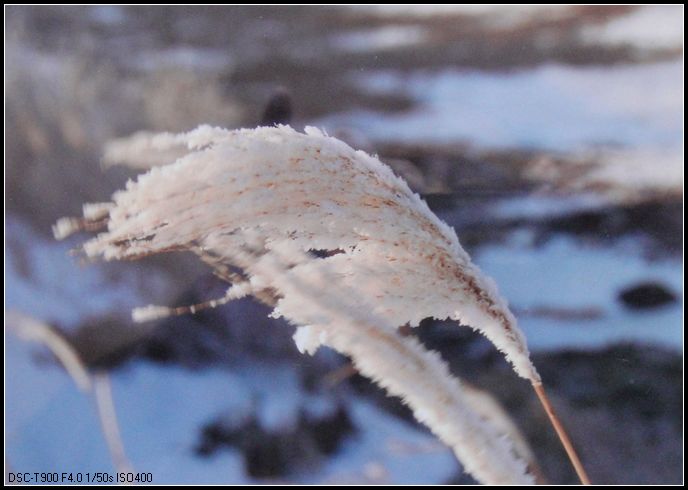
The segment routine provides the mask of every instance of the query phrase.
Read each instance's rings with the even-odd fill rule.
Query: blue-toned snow
[[[525,333],[531,350],[546,350],[570,348],[590,349],[627,341],[659,345],[681,351],[683,335],[683,278],[681,259],[648,260],[642,256],[640,244],[630,240],[605,248],[587,245],[570,238],[558,237],[537,248],[533,248],[528,233],[515,234],[511,242],[504,245],[491,245],[480,248],[473,258],[483,271],[495,279],[503,296],[519,311],[542,308],[578,311],[592,309],[601,312],[600,318],[566,320],[520,315],[519,322]],[[655,281],[669,288],[678,298],[677,302],[662,307],[641,311],[628,309],[618,299],[619,291],[645,281]]]
[[[12,215],[8,215],[5,222],[7,242],[5,257],[5,309],[15,309],[41,320],[57,323],[68,328],[76,325],[87,317],[115,313],[127,317],[131,309],[168,295],[172,286],[167,275],[156,269],[123,267],[118,269],[110,264],[97,263],[83,264],[78,257],[71,256],[69,251],[80,243],[74,240],[59,242],[42,236],[25,223]]]
[[[237,450],[225,448],[206,458],[195,455],[203,425],[219,419],[240,420],[257,407],[261,423],[276,429],[298,415],[299,400],[309,399],[298,387],[298,375],[291,365],[252,365],[245,370],[231,371],[217,369],[194,371],[142,362],[111,374],[112,390],[124,446],[134,470],[153,473],[154,483],[188,484],[259,483],[245,474],[243,456]],[[65,373],[53,365],[37,363],[32,355],[36,348],[8,334],[6,346],[6,457],[16,472],[107,472],[111,474],[115,471],[102,435],[94,404],[89,396],[79,391]],[[420,431],[360,399],[353,397],[347,402],[357,433],[345,441],[339,452],[314,472],[307,475],[295,475],[282,481],[312,483],[324,482],[339,483],[355,481],[401,483],[440,483],[452,477],[460,469],[452,453],[429,433]]]
[[[371,92],[408,95],[419,104],[410,111],[392,115],[360,110],[327,117],[314,123],[333,131],[340,126],[353,127],[375,140],[448,143],[467,141],[483,147],[514,147],[570,151],[602,145],[644,147],[680,146],[682,140],[683,62],[678,59],[674,61],[607,67],[574,67],[559,65],[544,65],[534,69],[501,73],[451,69],[437,72],[416,72],[407,74],[390,71],[383,71],[357,76],[360,85]]]

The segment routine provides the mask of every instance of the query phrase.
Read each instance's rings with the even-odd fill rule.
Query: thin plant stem
[[[560,440],[582,484],[587,485],[591,484],[590,480],[575,450],[569,437],[562,424],[557,416],[551,403],[545,392],[543,385],[533,383],[532,385]]]
[[[94,395],[98,416],[100,420],[102,431],[109,449],[114,466],[118,472],[132,472],[132,467],[126,455],[120,432],[114,405],[109,379],[107,375],[103,373],[96,373],[93,377]]]
[[[17,334],[23,340],[41,343],[48,347],[50,350],[60,362],[80,390],[84,392],[90,391],[91,387],[91,380],[86,367],[72,347],[61,335],[56,332],[48,325],[31,317],[16,311],[11,310],[6,313],[6,322]]]
[[[92,393],[95,401],[98,416],[105,439],[112,458],[113,464],[118,472],[132,472],[132,467],[127,458],[118,425],[108,376],[103,373],[98,373],[92,376],[84,363],[72,346],[59,334],[48,325],[31,317],[15,311],[10,311],[5,314],[8,325],[15,330],[19,337],[27,341],[39,342],[47,346],[62,364],[79,389],[86,393]]]

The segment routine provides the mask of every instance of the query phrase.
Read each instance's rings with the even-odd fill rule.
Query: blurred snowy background
[[[355,374],[347,376],[346,361],[330,351],[301,357],[291,341],[292,326],[266,318],[267,308],[246,299],[207,313],[133,326],[129,310],[146,304],[186,304],[220,296],[224,286],[190,257],[174,255],[136,263],[82,264],[68,253],[80,241],[54,242],[49,227],[58,217],[80,214],[81,203],[104,201],[135,172],[100,165],[103,143],[139,130],[187,131],[204,122],[231,128],[290,120],[293,126],[316,125],[358,147],[377,154],[423,195],[436,213],[456,229],[463,246],[497,282],[519,318],[539,369],[595,483],[680,483],[682,479],[683,201],[683,6],[535,7],[456,6],[276,7],[36,7],[6,6],[5,57],[5,308],[43,320],[67,339],[92,371],[108,374],[127,461],[137,471],[152,472],[155,483],[470,483],[449,451],[413,420],[406,409]],[[5,322],[5,459],[7,471],[115,471],[91,398],[81,393],[49,351],[19,338]],[[526,382],[516,378],[488,343],[465,327],[427,320],[417,332],[423,343],[441,352],[456,373],[497,397],[526,436],[547,480],[572,483],[576,479]]]

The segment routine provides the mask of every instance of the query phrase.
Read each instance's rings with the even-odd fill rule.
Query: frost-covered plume
[[[533,481],[506,441],[466,402],[458,381],[451,377],[443,360],[414,341],[400,336],[396,327],[406,324],[417,326],[423,318],[455,319],[480,331],[503,352],[518,374],[531,382],[551,413],[536,369],[531,362],[523,334],[492,281],[479,271],[459,244],[455,232],[432,213],[424,202],[382,162],[310,127],[302,134],[286,126],[229,131],[204,126],[184,135],[137,136],[129,149],[122,140],[109,157],[141,165],[141,154],[150,155],[148,168],[160,163],[155,156],[174,150],[181,156],[172,164],[154,167],[112,197],[114,202],[86,208],[85,219],[64,219],[56,224],[56,235],[64,236],[77,229],[107,226],[107,230],[82,246],[87,256],[109,259],[133,258],[173,250],[191,250],[213,266],[220,276],[234,283],[226,297],[201,306],[212,306],[246,294],[277,299],[273,315],[282,316],[298,327],[295,339],[300,349],[312,352],[322,343],[350,356],[360,371],[409,403],[416,416],[452,447],[468,471],[485,483],[517,483]],[[177,310],[156,307],[138,311],[136,318],[157,317]]]
[[[342,252],[326,258],[309,257],[302,266],[314,269],[327,267],[339,275],[338,286],[353,287],[375,303],[375,312],[384,315],[391,324],[417,326],[424,317],[451,318],[480,330],[505,354],[520,375],[536,383],[540,381],[515,320],[490,279],[479,272],[460,245],[453,230],[439,220],[410,188],[380,161],[310,127],[304,135],[286,127],[228,132],[204,126],[183,136],[161,135],[152,137],[148,150],[166,151],[186,141],[191,151],[173,164],[153,169],[113,197],[115,207],[101,206],[109,212],[108,231],[85,244],[84,249],[89,256],[101,255],[108,259],[144,255],[183,247],[232,262],[249,241],[243,237],[248,233],[264,238],[269,250],[271,241],[288,240],[302,250],[328,250]],[[134,158],[122,146],[119,157]],[[131,144],[144,147],[138,136]]]

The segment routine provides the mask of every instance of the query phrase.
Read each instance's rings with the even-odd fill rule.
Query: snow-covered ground
[[[493,203],[490,207],[490,214],[499,220],[518,219],[535,219],[567,216],[600,208],[608,202],[596,193],[582,193],[568,196],[532,195],[501,199]]]
[[[510,27],[531,21],[534,17],[543,18],[555,18],[571,10],[570,6],[524,5],[477,5],[443,4],[411,5],[389,4],[391,5],[377,5],[355,6],[354,9],[371,13],[379,16],[398,17],[417,17],[421,18],[435,16],[457,15],[466,16],[473,16],[498,27]]]
[[[574,165],[593,162],[597,168],[589,169],[577,185],[583,188],[607,187],[612,198],[635,196],[638,191],[681,193],[683,185],[683,59],[679,55],[654,61],[647,54],[659,49],[681,51],[683,44],[683,6],[647,6],[582,26],[577,36],[582,44],[633,49],[647,57],[644,63],[587,64],[575,65],[548,63],[500,72],[470,69],[370,70],[352,75],[353,82],[372,95],[404,94],[416,103],[409,111],[391,113],[355,109],[326,116],[312,122],[334,132],[339,128],[351,128],[376,141],[428,144],[467,143],[477,149],[528,149],[562,156]],[[551,19],[572,14],[572,8],[430,6],[387,6],[371,9],[377,15],[420,19],[435,15],[469,15],[504,28],[536,19]],[[427,42],[427,33],[422,37],[420,24],[399,26],[384,37],[385,29],[380,29],[375,37],[354,33],[338,37],[340,50],[367,48],[373,52],[381,42],[387,48],[405,42]]]
[[[666,347],[681,352],[683,343],[683,310],[682,306],[683,276],[681,260],[672,259],[650,261],[642,257],[640,244],[631,240],[608,247],[587,246],[569,238],[557,238],[540,247],[533,248],[528,232],[517,232],[511,241],[504,245],[491,245],[481,248],[474,259],[482,269],[496,280],[500,290],[518,312],[521,327],[525,332],[530,348],[535,351],[575,348],[592,349],[620,342],[635,342]],[[618,300],[619,291],[644,281],[656,281],[667,286],[679,297],[679,301],[673,304],[641,312],[630,310]],[[550,315],[533,315],[537,310],[553,312],[572,312],[574,317],[569,319],[554,318]],[[577,317],[575,313],[592,312],[589,318]]]
[[[242,463],[238,455],[228,451],[209,461],[193,456],[200,427],[224,409],[231,409],[232,403],[243,398],[241,381],[227,373],[207,371],[196,373],[138,363],[134,368],[116,373],[111,379],[114,400],[125,449],[135,471],[153,472],[154,483],[198,483],[243,482]],[[33,358],[34,347],[8,335],[6,341],[6,456],[12,467],[28,472],[62,471],[83,472],[115,472],[91,397],[79,391],[65,373],[55,366],[37,364]]]
[[[683,46],[684,28],[684,7],[677,5],[648,5],[640,8],[626,15],[618,17],[603,25],[590,26],[583,29],[582,36],[589,43],[605,43],[613,45],[629,45],[643,49],[662,48],[679,49]]]
[[[372,52],[380,50],[402,47],[425,42],[428,38],[428,32],[426,28],[419,26],[397,25],[391,25],[381,28],[371,29],[349,32],[332,37],[332,42],[336,48],[343,51],[356,52]]]
[[[259,399],[258,414],[261,425],[266,428],[287,427],[298,415],[299,403],[308,397],[300,390],[297,372],[292,366],[265,364],[230,371],[219,369],[196,371],[144,362],[139,362],[111,374],[112,393],[126,454],[134,471],[152,473],[155,484],[239,484],[260,482],[246,475],[243,457],[239,450],[224,448],[205,458],[196,454],[202,427],[220,418],[237,421],[250,414]],[[25,472],[65,471],[82,472],[115,472],[100,426],[92,398],[78,389],[65,373],[54,365],[36,362],[34,346],[7,334],[6,341],[6,458],[13,467]],[[356,433],[345,441],[336,456],[314,472],[286,479],[290,482],[315,483],[424,483],[445,481],[454,475],[459,467],[451,452],[428,433],[419,431],[358,397],[352,397],[347,403]]]
[[[339,128],[352,128],[373,140],[389,142],[451,144],[470,143],[477,151],[514,148],[534,150],[566,159],[571,167],[594,162],[595,168],[586,168],[579,182],[564,184],[585,188],[605,186],[613,199],[637,196],[637,191],[660,192],[681,192],[683,184],[683,60],[609,67],[582,67],[546,65],[529,70],[505,73],[459,70],[407,74],[388,71],[355,76],[359,84],[373,94],[407,94],[418,103],[411,111],[392,114],[363,110],[355,110],[325,117],[313,123],[336,133]]]
[[[417,72],[410,75],[393,72],[366,73],[357,77],[361,86],[375,93],[405,93],[418,101],[418,107],[408,112],[390,116],[363,110],[326,118],[319,122],[326,127],[349,126],[359,129],[374,139],[445,143],[468,141],[481,147],[520,147],[567,151],[597,146],[680,146],[682,135],[683,61],[677,60],[650,64],[607,67],[578,67],[550,65],[509,73],[450,70],[438,72]]]
[[[593,25],[585,26],[580,30],[579,35],[585,42],[618,46],[628,45],[641,50],[654,49],[677,49],[682,47],[684,28],[683,17],[684,8],[680,5],[647,5],[636,9],[624,15],[615,16],[607,22],[600,22]],[[425,18],[435,16],[457,15],[473,17],[478,21],[497,28],[515,27],[537,20],[561,18],[575,14],[577,6],[553,5],[471,5],[449,4],[429,4],[427,5],[392,5],[356,6],[355,9],[369,12],[382,17],[390,17]]]
[[[316,483],[317,481],[334,484],[427,484],[431,482],[443,483],[454,476],[460,467],[453,454],[448,448],[428,433],[423,433],[410,429],[407,424],[386,414],[368,402],[355,399],[350,403],[355,424],[363,428],[360,433],[344,444],[337,456],[329,460],[317,478],[306,478],[302,483]]]

